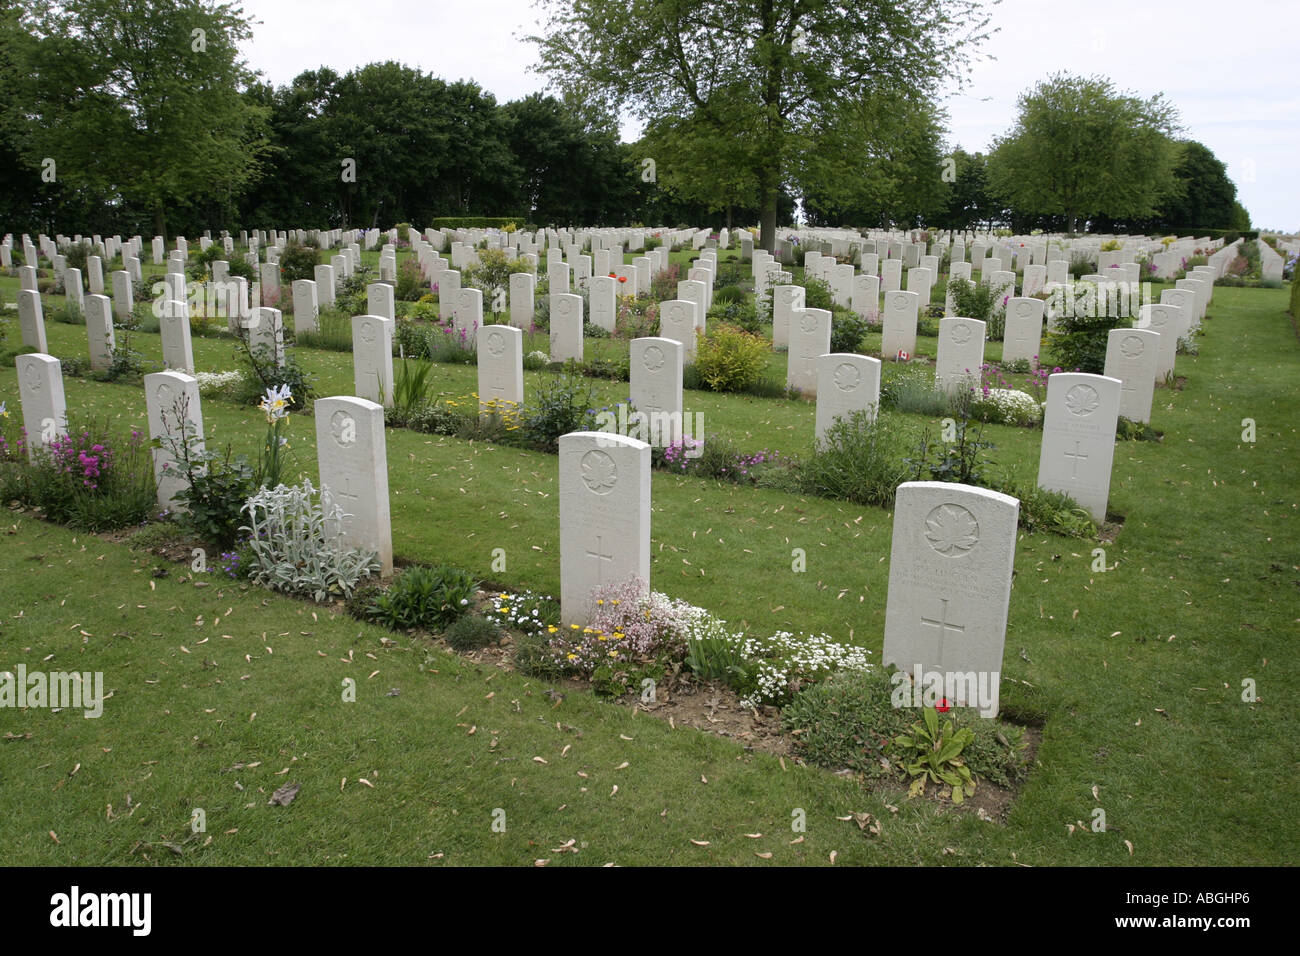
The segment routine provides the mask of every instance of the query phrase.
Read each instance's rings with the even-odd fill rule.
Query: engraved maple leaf
[[[926,520],[926,538],[938,553],[952,555],[954,551],[964,552],[970,550],[978,540],[978,531],[977,524],[972,515],[965,510],[949,505],[936,509]]]
[[[612,459],[605,455],[590,455],[582,461],[583,477],[588,486],[594,491],[604,491],[612,488],[616,480],[616,468]]]
[[[1100,405],[1100,400],[1096,391],[1089,386],[1079,385],[1067,392],[1065,402],[1070,411],[1077,415],[1086,415],[1095,410]]]

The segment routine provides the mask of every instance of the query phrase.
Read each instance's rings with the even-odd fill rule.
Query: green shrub
[[[314,280],[316,266],[320,264],[320,250],[292,240],[281,251],[278,261],[283,283],[288,284],[298,280]],[[215,243],[207,251],[219,248]]]
[[[446,629],[444,636],[447,642],[455,651],[464,652],[475,650],[496,642],[500,637],[501,632],[499,627],[491,621],[477,614],[467,614],[459,618]]]
[[[883,366],[881,389],[881,403],[883,408],[890,408],[901,412],[931,416],[946,415],[951,409],[951,400],[947,394],[935,388],[933,374],[928,366],[885,362]]]
[[[805,275],[801,284],[805,290],[805,309],[821,309],[829,311],[834,308],[833,296],[830,285],[823,280],[814,276]]]
[[[734,326],[720,324],[699,340],[695,364],[704,385],[711,390],[722,392],[740,391],[750,387],[761,379],[766,369],[769,346],[766,339]]]
[[[763,325],[756,306],[753,302],[739,301],[726,302],[719,304],[715,303],[708,311],[707,318],[711,323],[724,323],[732,325],[754,334],[761,334]]]
[[[904,455],[906,450],[905,437],[891,419],[880,417],[873,422],[866,412],[858,411],[849,416],[839,419],[826,431],[813,454],[803,463],[800,472],[805,491],[821,496],[842,499],[861,504],[886,505],[893,501],[897,485],[908,478]]]
[[[712,304],[715,306],[744,301],[747,294],[739,285],[726,285],[715,289],[712,298]]]
[[[877,779],[891,776],[893,767],[887,756],[891,740],[906,730],[915,711],[892,707],[892,686],[890,674],[880,667],[869,671],[841,670],[799,692],[782,710],[782,725],[787,732],[799,731],[792,738],[800,755],[810,763],[833,769],[847,768]]]
[[[860,351],[863,339],[870,327],[866,319],[851,311],[838,310],[833,313],[830,343],[830,352],[835,353],[856,353]]]
[[[1045,343],[1061,368],[1101,375],[1104,369],[1109,332],[1113,329],[1131,327],[1131,319],[1127,317],[1106,315],[1096,299],[1085,305],[1076,298],[1075,303],[1067,303],[1060,309],[1056,321],[1056,329],[1045,332]],[[1085,297],[1101,294],[1092,283],[1082,283]]]
[[[994,313],[998,297],[987,279],[977,284],[968,279],[959,278],[948,281],[947,294],[952,298],[954,315],[987,322]]]
[[[378,572],[381,568],[375,551],[339,547],[337,530],[344,514],[343,509],[336,501],[327,506],[308,480],[300,486],[263,487],[243,504],[250,524],[240,528],[249,535],[243,546],[249,552],[245,571],[253,581],[272,590],[311,597],[318,602],[337,596],[347,597],[362,579]]]
[[[564,374],[544,383],[537,389],[533,400],[523,412],[522,431],[527,439],[552,452],[558,450],[558,437],[570,432],[595,429],[595,389],[578,375]]]
[[[425,279],[416,257],[412,256],[402,261],[396,272],[396,279],[394,291],[395,301],[416,302],[432,288]],[[484,307],[490,307],[492,300],[485,294],[484,299]]]
[[[102,531],[137,525],[155,513],[157,502],[149,444],[137,431],[124,439],[110,431],[108,420],[81,422],[73,418],[68,421],[67,433],[38,448],[29,460],[26,439],[0,419],[0,498],[5,502],[16,500],[42,511],[45,518],[79,530]]]
[[[478,584],[468,572],[445,565],[428,566],[414,565],[403,570],[388,588],[372,598],[366,609],[367,618],[393,630],[420,628],[430,630],[442,630],[464,614],[474,599]]]

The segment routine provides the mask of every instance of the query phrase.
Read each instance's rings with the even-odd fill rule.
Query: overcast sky
[[[1294,81],[1294,60],[1300,5],[1296,0],[1253,0],[1243,5],[1202,0],[1150,4],[1135,0],[1089,0],[1085,3],[1006,0],[990,9],[997,31],[980,51],[994,58],[975,65],[967,92],[947,97],[951,144],[979,152],[1014,122],[1017,96],[1054,71],[1108,76],[1119,89],[1147,96],[1162,92],[1179,111],[1186,135],[1206,144],[1225,164],[1256,227],[1299,231],[1300,89]],[[534,47],[523,39],[537,30],[538,11],[526,0],[243,0],[244,9],[257,21],[246,52],[250,65],[278,86],[305,70],[327,65],[341,73],[372,61],[395,60],[451,80],[470,78],[505,102],[544,89],[545,78],[529,69],[535,62]]]

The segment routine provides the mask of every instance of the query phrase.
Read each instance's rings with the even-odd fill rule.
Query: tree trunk
[[[1067,232],[1072,235],[1075,233],[1076,219],[1075,213],[1067,213]]]
[[[164,248],[166,248],[167,242],[164,207],[161,202],[155,202],[154,209],[154,217],[155,235],[162,237],[164,244]]]
[[[761,218],[760,225],[760,247],[770,253],[775,254],[775,245],[779,188],[779,165],[769,159],[760,171]]]

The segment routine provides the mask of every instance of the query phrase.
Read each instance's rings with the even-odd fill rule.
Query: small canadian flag
[[[896,360],[901,362],[905,362],[910,360],[910,354],[906,351],[901,349],[897,351]]]

